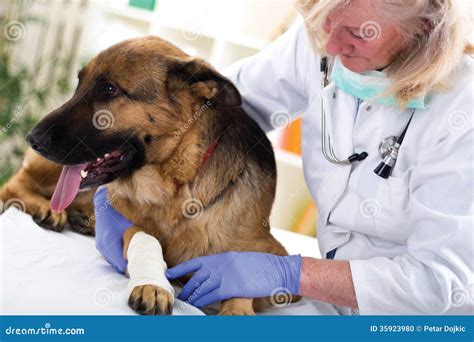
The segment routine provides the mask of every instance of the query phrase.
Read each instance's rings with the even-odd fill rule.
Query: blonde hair
[[[463,7],[459,0],[379,0],[382,20],[389,20],[396,25],[406,44],[403,49],[386,69],[388,77],[392,80],[392,86],[381,96],[393,94],[402,108],[412,99],[425,95],[430,91],[444,91],[449,89],[448,79],[460,64],[464,54],[473,54],[474,49],[468,38],[472,28],[472,18],[463,14]],[[352,0],[297,0],[297,8],[304,18],[309,36],[314,48],[318,53],[326,54],[325,47],[329,36],[323,29],[323,25],[328,15],[336,9],[349,5]],[[369,36],[375,28],[367,26]]]

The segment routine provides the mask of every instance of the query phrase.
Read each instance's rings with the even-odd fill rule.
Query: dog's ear
[[[174,59],[170,61],[168,68],[168,87],[179,89],[183,82],[189,84],[192,90],[196,95],[213,101],[216,105],[229,108],[242,106],[242,99],[239,92],[232,82],[220,74],[210,65],[203,60],[198,58],[190,58],[186,59]],[[171,93],[174,90],[170,89]]]

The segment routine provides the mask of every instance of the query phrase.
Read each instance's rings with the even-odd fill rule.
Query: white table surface
[[[30,216],[21,212],[14,208],[9,208],[0,218],[0,314],[19,315],[25,314],[34,315],[131,315],[136,314],[127,306],[126,289],[128,278],[115,272],[95,248],[93,237],[84,236],[70,231],[59,233],[45,230],[36,225]],[[316,239],[280,229],[272,229],[272,233],[287,249],[290,254],[299,253],[306,256],[320,257]],[[304,301],[271,311],[266,314],[320,314],[321,310],[315,313],[313,306]],[[173,315],[203,314],[199,309],[177,300],[174,307]]]

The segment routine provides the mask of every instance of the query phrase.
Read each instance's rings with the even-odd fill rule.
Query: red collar
[[[216,138],[215,138],[204,153],[202,158],[201,167],[205,164],[205,163],[210,157],[213,153],[219,141],[219,137],[218,137]]]
[[[201,169],[210,157],[211,157],[217,146],[219,141],[219,137],[216,137],[211,143],[207,149],[204,153],[201,161],[201,165],[200,167]],[[175,180],[174,182],[176,187],[176,190],[179,190],[184,184],[179,182]]]

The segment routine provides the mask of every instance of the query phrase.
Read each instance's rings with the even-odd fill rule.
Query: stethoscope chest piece
[[[390,175],[397,160],[400,147],[415,112],[414,108],[411,115],[402,133],[399,137],[393,136],[388,137],[381,142],[379,146],[379,153],[382,160],[379,165],[375,168],[374,172],[382,178],[388,178]],[[368,152],[355,153],[345,159],[339,159],[336,155],[331,141],[331,137],[326,122],[329,117],[326,119],[325,107],[323,101],[323,97],[321,97],[321,147],[322,153],[327,160],[332,163],[342,165],[349,165],[357,161],[362,161],[368,156]],[[323,75],[321,79],[322,85],[321,89],[323,89],[329,84],[328,75],[328,59],[324,55],[321,59],[321,71]]]
[[[397,141],[397,137],[395,136],[391,136],[386,138],[380,143],[379,148],[379,154],[382,159],[383,159],[389,155],[390,155],[391,152]]]

